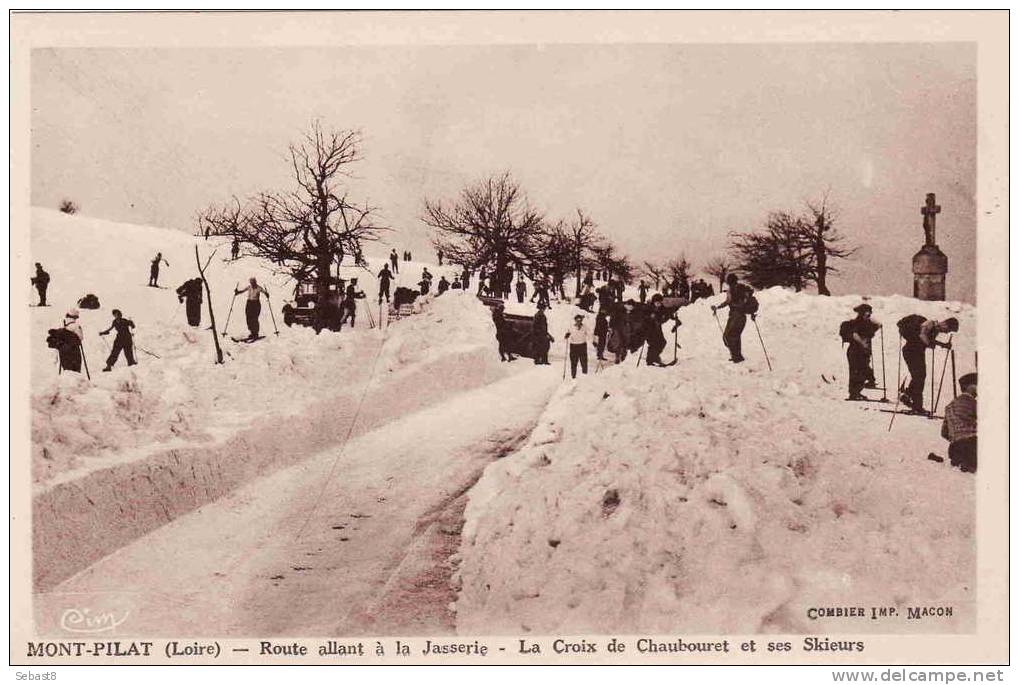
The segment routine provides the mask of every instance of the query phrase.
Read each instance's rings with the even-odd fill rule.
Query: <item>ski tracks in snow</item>
[[[39,629],[70,605],[114,606],[128,615],[122,630],[136,636],[176,634],[241,636],[436,634],[454,632],[452,586],[466,494],[487,465],[525,440],[560,381],[541,367],[524,369],[490,385],[454,396],[443,403],[405,416],[300,463],[252,483],[223,498],[161,528],[104,559],[47,593],[35,596]]]

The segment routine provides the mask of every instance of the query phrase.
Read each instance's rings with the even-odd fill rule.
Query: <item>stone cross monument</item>
[[[921,209],[925,239],[925,243],[913,257],[912,266],[914,277],[914,297],[922,300],[935,301],[945,301],[945,280],[948,262],[947,257],[936,244],[936,216],[942,209],[936,202],[934,193],[927,193],[925,205]]]

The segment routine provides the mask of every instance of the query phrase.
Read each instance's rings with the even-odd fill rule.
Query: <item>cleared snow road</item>
[[[506,379],[403,418],[254,483],[165,526],[114,553],[46,593],[36,595],[36,623],[41,634],[67,636],[68,616],[75,612],[106,613],[123,622],[108,636],[274,636],[453,633],[450,555],[456,552],[465,493],[486,465],[524,439],[561,379],[547,368],[526,366]]]

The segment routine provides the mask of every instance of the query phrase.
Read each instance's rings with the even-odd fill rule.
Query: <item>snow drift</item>
[[[900,606],[902,624],[893,630],[960,631],[974,626],[974,478],[926,459],[928,452],[946,452],[937,421],[900,415],[889,433],[889,414],[876,411],[892,405],[845,402],[846,361],[838,337],[838,325],[860,301],[857,297],[822,298],[774,289],[761,293],[759,322],[775,370],[769,374],[752,322],[744,334],[745,365],[730,365],[707,302],[682,309],[677,366],[667,369],[634,367],[635,359],[565,385],[554,397],[525,447],[489,467],[470,495],[463,538],[457,620],[460,633],[549,634],[889,631],[889,623],[808,620],[808,606]],[[914,311],[939,318],[954,314],[962,323],[956,342],[959,375],[972,369],[976,313],[971,306],[888,297],[870,299],[876,319],[885,324],[886,375],[895,387],[897,333],[893,321]],[[951,603],[956,615],[936,623],[905,624],[906,606]],[[875,340],[877,378],[881,379],[880,338]],[[945,381],[940,406],[951,398],[950,380]],[[943,356],[939,352],[935,374],[940,375]]]
[[[54,306],[33,309],[28,341],[31,357],[33,479],[38,487],[75,478],[94,469],[144,457],[154,450],[220,441],[269,413],[295,413],[312,401],[340,394],[353,385],[362,384],[373,370],[392,373],[443,354],[450,345],[442,327],[432,330],[428,323],[406,325],[413,320],[397,322],[384,333],[368,329],[367,306],[378,320],[376,274],[383,262],[378,259],[371,272],[351,266],[343,267],[344,277],[357,276],[368,297],[360,301],[357,328],[317,335],[310,328],[283,326],[280,309],[292,292],[292,280],[269,270],[258,260],[225,261],[230,244],[214,238],[206,241],[179,231],[109,222],[36,208],[32,215],[32,260],[41,262],[52,278],[47,299]],[[272,299],[261,315],[262,341],[248,346],[221,338],[227,363],[216,365],[206,303],[202,308],[202,326],[190,328],[173,289],[197,274],[194,253],[196,244],[203,260],[216,249],[208,272],[219,331],[225,330],[233,287],[253,276],[268,287]],[[102,308],[80,311],[86,358],[92,374],[91,383],[83,374],[57,373],[56,353],[44,344],[47,329],[61,326],[64,312],[86,293],[97,294]],[[438,297],[436,317],[457,320],[457,348],[461,350],[488,343],[487,312],[471,298]],[[113,338],[97,335],[110,324],[113,307],[135,322],[137,366],[127,367],[123,356],[110,374],[101,372]],[[171,266],[161,268],[160,283],[168,289],[147,287],[149,262],[160,251]],[[238,298],[229,321],[229,335],[246,336],[242,298]],[[420,272],[420,264],[404,263],[396,284],[410,284]],[[378,367],[372,362],[385,336],[386,341]],[[282,329],[279,337],[273,335],[272,315]]]

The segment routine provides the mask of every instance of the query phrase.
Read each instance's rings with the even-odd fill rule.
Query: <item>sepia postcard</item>
[[[411,664],[987,665],[1008,663],[1008,13],[1000,11],[452,12],[23,12],[11,13],[10,310],[10,661],[12,665]]]

